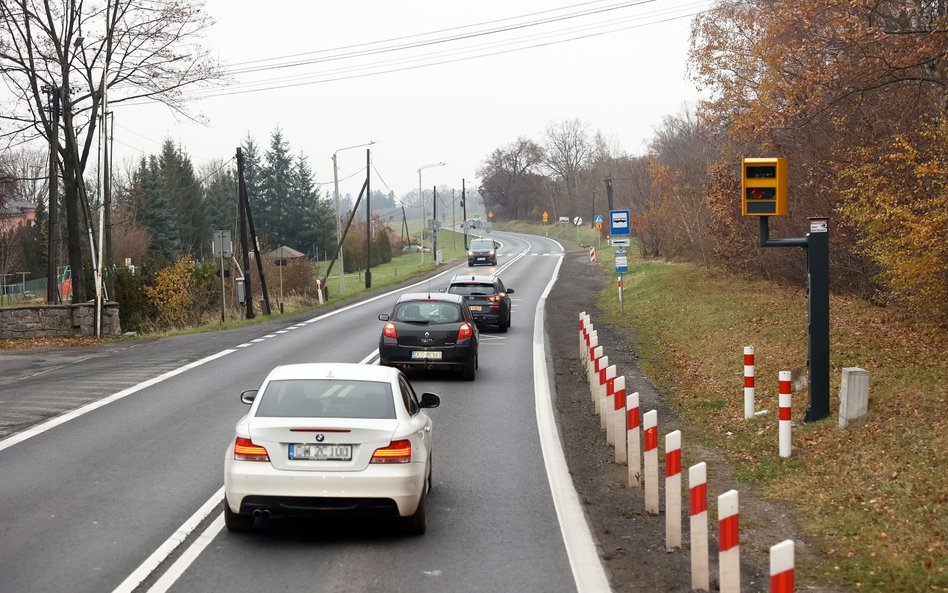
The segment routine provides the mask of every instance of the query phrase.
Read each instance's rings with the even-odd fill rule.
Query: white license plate
[[[411,355],[412,359],[433,359],[440,360],[442,357],[442,351],[412,351]]]
[[[350,461],[352,457],[352,445],[326,444],[289,444],[289,460],[343,461]]]
[[[480,311],[482,310],[482,306],[478,305],[471,305],[469,307],[471,311]]]

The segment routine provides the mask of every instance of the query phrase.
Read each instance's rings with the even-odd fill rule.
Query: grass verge
[[[744,279],[689,265],[636,260],[624,278],[624,306],[621,310],[613,283],[600,294],[599,304],[609,322],[635,332],[645,368],[680,414],[701,432],[693,437],[727,452],[741,478],[759,484],[766,495],[793,503],[806,537],[820,548],[812,561],[797,567],[800,581],[824,581],[875,593],[948,591],[948,555],[944,546],[948,525],[948,421],[945,416],[948,393],[948,359],[944,356],[946,336],[921,335],[881,309],[851,298],[831,297],[831,411],[838,413],[838,393],[842,367],[865,367],[871,374],[869,415],[846,429],[839,429],[835,415],[814,424],[794,426],[793,458],[785,461],[777,455],[777,371],[806,366],[807,320],[805,291],[763,281]],[[771,411],[750,421],[743,420],[742,348],[746,345],[756,346],[757,408]],[[794,421],[801,422],[806,406],[807,393],[794,394]],[[598,258],[605,272],[615,269],[610,248]]]

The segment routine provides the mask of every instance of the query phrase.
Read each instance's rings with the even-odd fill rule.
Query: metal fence
[[[38,298],[45,300],[47,287],[47,278],[29,280],[18,282],[10,282],[0,285],[0,306],[6,306],[15,305],[31,301]]]

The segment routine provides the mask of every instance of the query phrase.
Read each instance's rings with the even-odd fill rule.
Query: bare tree
[[[588,164],[592,154],[593,146],[589,139],[589,135],[583,123],[576,119],[572,119],[550,124],[546,130],[545,153],[545,164],[553,174],[563,182],[566,188],[566,198],[568,204],[573,204],[574,194],[576,189],[579,174]]]
[[[74,300],[86,300],[83,278],[81,248],[85,228],[91,228],[91,213],[82,178],[94,148],[97,126],[106,93],[109,104],[153,99],[186,116],[184,89],[218,81],[220,72],[200,43],[200,35],[213,24],[200,2],[170,0],[0,0],[0,75],[13,97],[0,111],[0,130],[8,145],[43,137],[49,142],[57,132],[46,105],[55,96],[61,101],[62,113],[58,166],[63,179],[63,193],[66,210],[67,248],[73,275]],[[80,225],[80,212],[85,216],[85,225]]]
[[[488,209],[501,211],[514,218],[525,218],[540,203],[549,192],[544,186],[544,180],[537,170],[543,159],[543,151],[534,141],[521,136],[515,141],[501,148],[496,149],[484,162],[478,173],[482,181],[481,190],[485,205]]]

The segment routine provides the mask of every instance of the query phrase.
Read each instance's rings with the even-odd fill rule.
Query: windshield
[[[493,241],[489,240],[473,240],[470,245],[472,250],[489,250],[494,248]]]

